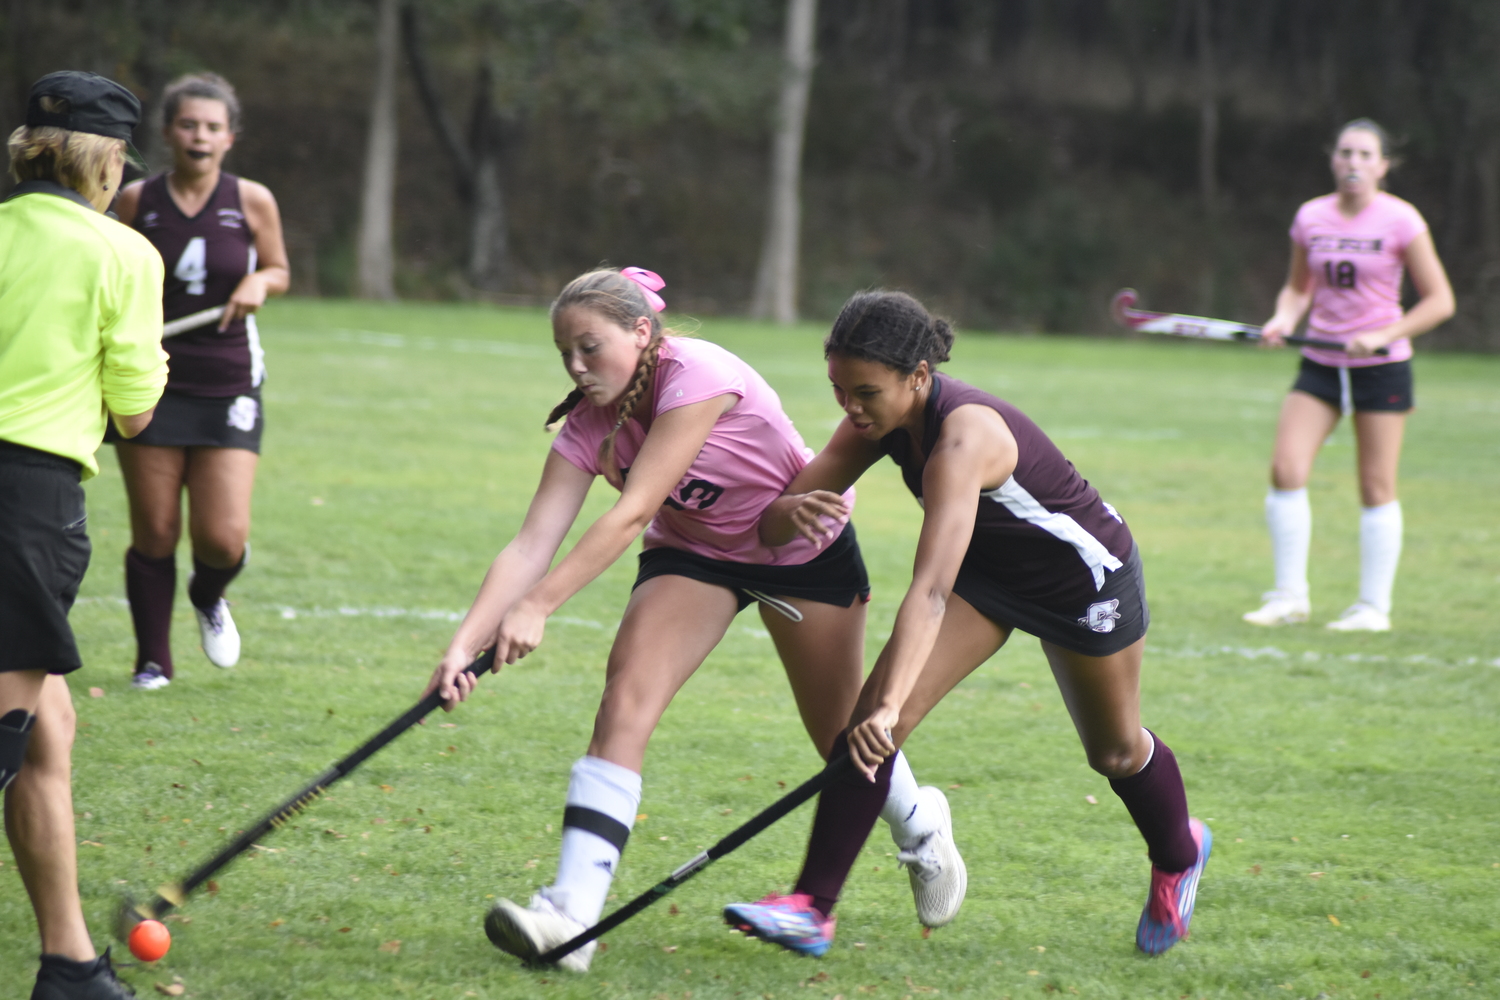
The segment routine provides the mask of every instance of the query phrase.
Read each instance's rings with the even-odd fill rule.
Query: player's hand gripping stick
[[[1248,342],[1262,340],[1262,327],[1218,319],[1181,314],[1155,312],[1133,308],[1139,296],[1134,289],[1126,288],[1116,293],[1111,304],[1111,315],[1118,325],[1141,332],[1167,335],[1195,339]],[[1300,336],[1283,337],[1285,343],[1345,352],[1346,346],[1343,342]],[[1388,348],[1380,348],[1373,353],[1380,356],[1389,356]]]
[[[354,771],[366,760],[438,708],[441,702],[440,692],[434,690],[351,753],[335,763],[249,828],[180,881],[162,886],[149,904],[137,904],[127,898],[123,903],[114,928],[118,939],[125,940],[136,923],[146,919],[157,919],[183,904],[193,891],[271,830],[278,829],[323,795],[331,786]],[[494,650],[485,650],[464,671],[478,676],[493,666]]]
[[[830,782],[852,771],[851,760],[847,753],[828,762],[824,769],[678,868],[663,880],[627,903],[598,923],[536,958],[535,964],[542,965],[555,963],[575,950],[615,928],[675,890],[714,861],[734,851],[823,790]]]

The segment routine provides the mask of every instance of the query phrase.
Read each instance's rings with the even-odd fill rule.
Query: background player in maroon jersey
[[[172,169],[126,187],[115,208],[121,220],[142,232],[162,254],[166,268],[163,309],[166,322],[219,305],[226,306],[222,321],[164,340],[171,370],[167,387],[149,432],[128,441],[114,440],[131,505],[132,545],[126,556],[126,585],[138,645],[134,685],[145,690],[163,686],[174,676],[169,636],[176,581],[175,552],[182,529],[181,494],[187,489],[194,570],[187,590],[199,622],[203,648],[214,665],[228,668],[238,662],[240,639],[222,594],[248,557],[251,497],[263,425],[260,391],[265,372],[254,314],[269,295],[287,291],[290,274],[277,205],[268,188],[220,169],[239,129],[240,108],[232,86],[214,74],[199,74],[174,80],[164,94],[164,135],[173,155]]]
[[[1325,627],[1338,631],[1389,631],[1391,596],[1402,544],[1403,514],[1395,489],[1406,415],[1413,408],[1412,339],[1451,318],[1455,308],[1453,292],[1425,222],[1416,207],[1382,190],[1391,163],[1385,129],[1369,119],[1357,119],[1341,128],[1330,161],[1336,192],[1303,203],[1291,229],[1291,265],[1273,317],[1263,326],[1262,345],[1278,347],[1307,314],[1309,336],[1345,342],[1345,351],[1305,348],[1296,381],[1284,401],[1277,429],[1266,508],[1275,565],[1275,588],[1264,595],[1261,607],[1242,616],[1252,624],[1272,626],[1306,621],[1311,613],[1307,570],[1312,518],[1306,485],[1318,452],[1344,412],[1352,414],[1357,445],[1361,511],[1360,526],[1361,572],[1359,600]],[[1403,272],[1408,272],[1421,300],[1403,314],[1401,298]]]
[[[771,545],[827,534],[826,520],[843,510],[839,495],[885,454],[893,457],[924,512],[912,583],[853,715],[846,741],[860,775],[829,786],[820,797],[806,862],[792,895],[726,907],[725,920],[755,935],[804,953],[822,954],[833,936],[831,909],[881,807],[892,755],[924,717],[957,683],[998,651],[1016,627],[1038,636],[1093,769],[1107,776],[1144,836],[1152,863],[1151,891],[1136,934],[1139,948],[1156,955],[1187,934],[1197,883],[1212,843],[1207,827],[1189,817],[1182,780],[1172,751],[1140,723],[1139,671],[1149,618],[1139,557],[1128,527],[1034,423],[1011,404],[932,369],[949,356],[953,331],[905,293],[865,292],[847,302],[824,345],[835,396],[847,415],[824,450],[801,472],[761,520],[762,540]]]

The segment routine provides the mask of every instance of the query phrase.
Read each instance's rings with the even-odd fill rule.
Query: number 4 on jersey
[[[173,276],[187,284],[186,292],[191,295],[205,295],[205,284],[208,273],[206,265],[206,240],[202,237],[192,237],[187,244],[173,271]]]

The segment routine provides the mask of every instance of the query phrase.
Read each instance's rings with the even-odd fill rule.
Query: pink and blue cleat
[[[805,894],[781,896],[773,894],[757,902],[729,904],[724,910],[725,922],[749,935],[773,943],[800,954],[818,957],[829,951],[833,940],[836,918],[823,916],[812,904],[812,896]]]
[[[1210,854],[1212,839],[1211,831],[1198,819],[1190,819],[1190,829],[1198,848],[1198,856],[1193,866],[1182,872],[1166,873],[1153,866],[1150,892],[1137,929],[1137,946],[1148,955],[1159,955],[1188,935],[1199,881]]]

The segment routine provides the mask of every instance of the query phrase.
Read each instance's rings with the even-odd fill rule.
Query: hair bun
[[[950,355],[955,339],[955,335],[952,325],[946,320],[939,318],[934,318],[932,330],[935,343],[929,359],[933,364],[950,361]]]

